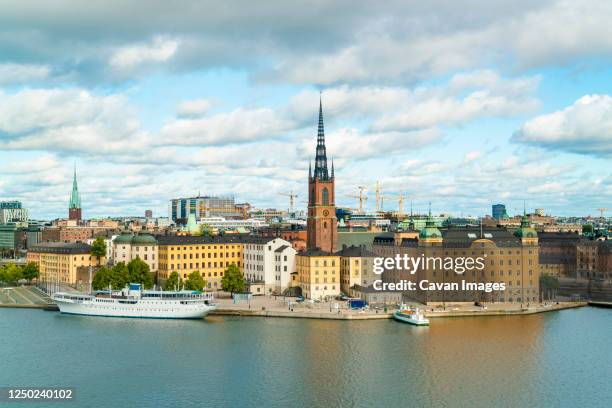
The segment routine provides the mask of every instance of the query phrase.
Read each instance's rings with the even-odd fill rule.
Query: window
[[[329,205],[329,192],[327,188],[325,186],[322,191],[322,201],[323,205]]]

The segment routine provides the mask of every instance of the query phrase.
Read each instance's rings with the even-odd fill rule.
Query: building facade
[[[128,263],[134,259],[139,258],[147,264],[152,273],[157,273],[159,264],[158,243],[156,239],[151,235],[147,234],[139,234],[135,235],[130,233],[123,233],[112,240],[112,246],[113,258],[112,263],[115,265],[120,262]]]
[[[191,272],[198,271],[207,283],[207,288],[213,290],[221,290],[221,280],[227,267],[233,264],[239,267],[242,273],[244,266],[243,262],[244,238],[237,234],[219,236],[158,236],[159,268],[159,279],[166,280],[172,272],[176,272],[185,280]]]
[[[199,196],[195,197],[171,199],[169,207],[169,218],[174,222],[178,224],[185,224],[190,214],[194,214],[197,222],[203,218],[217,217],[232,218],[242,218],[242,209],[235,205],[234,197],[228,196]]]
[[[506,212],[506,208],[504,204],[496,204],[492,205],[492,218],[499,220],[506,218],[508,218],[508,216]]]
[[[105,263],[105,258],[94,257],[90,255],[91,247],[83,243],[48,243],[35,246],[28,251],[27,258],[27,262],[35,262],[39,267],[39,280],[43,282],[55,282],[74,286],[79,283],[77,276],[80,268],[96,267]]]
[[[5,201],[0,203],[0,225],[3,224],[23,222],[28,222],[28,210],[22,207],[22,203],[18,201]]]
[[[315,300],[323,300],[330,299],[340,294],[340,257],[332,253],[326,252],[319,249],[312,249],[299,253],[296,258],[297,285],[301,288],[301,292],[304,297]]]
[[[505,290],[488,292],[477,290],[420,290],[404,292],[404,300],[411,300],[434,305],[450,303],[497,302],[530,303],[539,302],[539,282],[540,272],[538,238],[536,231],[530,227],[528,218],[525,216],[519,229],[513,234],[502,228],[450,228],[442,232],[433,226],[421,231],[418,238],[404,240],[397,246],[392,237],[384,236],[374,241],[373,252],[382,257],[394,257],[398,254],[414,257],[451,259],[453,266],[465,262],[466,257],[483,259],[483,268],[479,270],[475,268],[458,273],[453,270],[447,270],[440,264],[434,262],[426,268],[421,268],[414,274],[402,270],[390,269],[383,273],[382,280],[386,282],[412,281],[416,283],[423,280],[430,282],[456,284],[461,287],[463,281],[471,284],[504,283]]]
[[[367,287],[373,284],[374,280],[378,279],[379,275],[374,274],[373,269],[375,254],[363,247],[351,246],[337,252],[336,255],[340,256],[340,270],[341,292],[352,297],[356,297],[360,296],[355,291],[355,287]]]
[[[290,243],[280,238],[250,237],[244,241],[244,275],[248,282],[253,283],[259,283],[263,285],[265,294],[280,294],[288,287],[291,275],[295,270],[295,258],[296,250],[292,248]]]

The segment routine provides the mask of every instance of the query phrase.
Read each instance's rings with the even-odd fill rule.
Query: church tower
[[[318,249],[328,252],[335,252],[337,248],[337,223],[335,211],[335,181],[333,160],[331,166],[331,175],[328,171],[323,120],[322,103],[320,99],[319,119],[315,163],[314,174],[309,164],[309,174],[308,178],[309,190],[307,227],[307,245],[308,249]]]
[[[80,195],[78,191],[77,181],[76,174],[76,167],[75,165],[73,180],[72,190],[69,203],[69,220],[75,220],[79,224],[82,218]]]

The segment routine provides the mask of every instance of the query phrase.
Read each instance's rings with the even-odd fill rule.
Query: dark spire
[[[334,165],[333,157],[332,156],[331,171],[331,178],[335,178]]]
[[[310,159],[309,160],[309,166],[308,175],[309,179],[312,178],[312,163]]]
[[[320,95],[320,104],[319,115],[318,130],[316,151],[315,164],[314,177],[323,180],[328,180],[329,178],[327,166],[326,149],[325,142],[324,127],[322,105],[322,100]]]

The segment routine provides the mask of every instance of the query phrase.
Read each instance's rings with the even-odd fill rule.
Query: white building
[[[206,225],[210,227],[222,230],[231,229],[255,229],[264,227],[269,226],[264,221],[255,219],[248,219],[244,220],[240,219],[227,219],[223,217],[209,217],[207,218],[201,218],[198,225]]]
[[[146,234],[133,235],[130,233],[122,233],[113,240],[113,264],[115,265],[120,262],[127,264],[135,258],[139,258],[147,264],[151,272],[158,272],[158,245],[157,241],[152,235]]]
[[[265,294],[275,293],[280,294],[288,287],[291,280],[291,275],[295,270],[295,256],[297,251],[291,246],[291,243],[280,238],[268,237],[255,237],[245,242],[244,247],[244,275],[248,282],[263,284]]]
[[[117,235],[113,235],[109,238],[104,238],[104,240],[106,247],[106,259],[108,263],[113,264],[114,264],[114,253],[115,255],[113,243],[115,239],[119,236]],[[90,238],[86,240],[87,245],[92,245],[95,239],[96,238]]]

